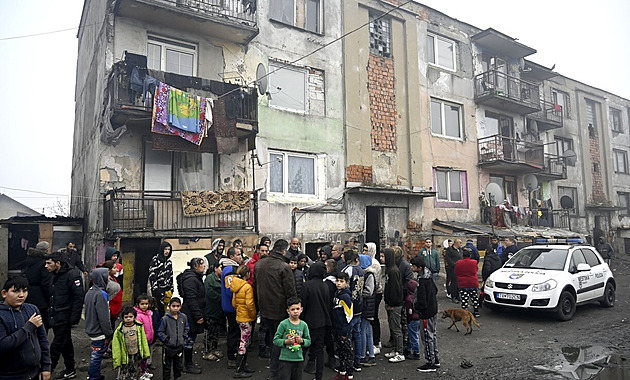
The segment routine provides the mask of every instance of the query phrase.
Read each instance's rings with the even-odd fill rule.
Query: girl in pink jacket
[[[148,305],[150,305],[149,296],[145,294],[139,295],[136,300],[136,304],[134,307],[137,313],[136,320],[142,323],[143,325],[147,341],[151,348],[150,351],[152,354],[152,350],[154,341],[154,331],[153,320],[152,316],[153,312]],[[152,364],[152,358],[151,356],[146,360],[150,370],[155,368]]]

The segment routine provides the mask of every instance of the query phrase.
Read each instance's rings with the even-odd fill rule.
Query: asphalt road
[[[607,380],[630,379],[630,291],[630,256],[624,256],[613,261],[612,267],[617,284],[616,305],[608,310],[595,303],[579,306],[572,321],[560,322],[547,313],[523,311],[494,312],[486,309],[481,309],[480,328],[475,327],[474,333],[465,336],[463,331],[447,330],[450,321],[440,319],[438,323],[438,343],[441,365],[437,373],[424,374],[416,371],[417,366],[424,364],[423,360],[389,364],[382,354],[377,356],[377,365],[355,374],[355,379],[409,379],[434,377],[445,379],[592,379]],[[89,341],[84,333],[82,323],[72,331],[76,353],[78,378],[86,378],[89,358]],[[195,357],[204,370],[201,375],[185,375],[180,379],[230,379],[233,372],[227,369],[225,358],[215,363],[201,360],[201,354],[198,350]],[[255,352],[249,358],[250,367],[256,370],[251,379],[266,379],[268,372],[266,360],[258,359]],[[440,278],[439,311],[458,307],[445,297],[442,278]],[[104,361],[103,373],[107,379],[115,379],[116,375],[110,359]],[[388,340],[385,311],[381,310],[384,342]],[[461,368],[460,364],[465,358],[474,365],[467,369]],[[161,379],[161,366],[158,362],[153,379]],[[323,379],[333,377],[336,373],[326,367]],[[304,373],[303,380],[310,380],[315,376]]]

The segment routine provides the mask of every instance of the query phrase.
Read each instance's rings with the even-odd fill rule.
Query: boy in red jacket
[[[478,268],[478,261],[471,259],[471,250],[467,248],[463,248],[463,259],[458,261],[455,266],[455,274],[457,281],[462,309],[466,310],[468,306],[469,301],[472,300],[474,312],[473,313],[475,317],[479,317],[479,302],[478,293],[479,281],[477,276]]]

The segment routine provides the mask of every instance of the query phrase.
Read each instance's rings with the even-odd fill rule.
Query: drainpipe
[[[296,235],[296,223],[297,225],[296,213],[299,209],[298,207],[294,207],[291,212],[291,237],[295,237]]]
[[[259,235],[259,225],[258,202],[258,192],[255,185],[255,166],[256,154],[253,150],[251,155],[252,175],[252,184],[253,206],[254,228],[254,232]]]

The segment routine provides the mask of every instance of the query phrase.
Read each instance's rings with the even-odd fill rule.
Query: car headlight
[[[534,285],[532,287],[532,291],[535,292],[539,292],[548,291],[553,289],[556,288],[557,284],[556,280],[551,279],[543,283]]]
[[[486,279],[485,286],[490,287],[488,288],[493,288],[494,286],[494,281],[490,279]]]

